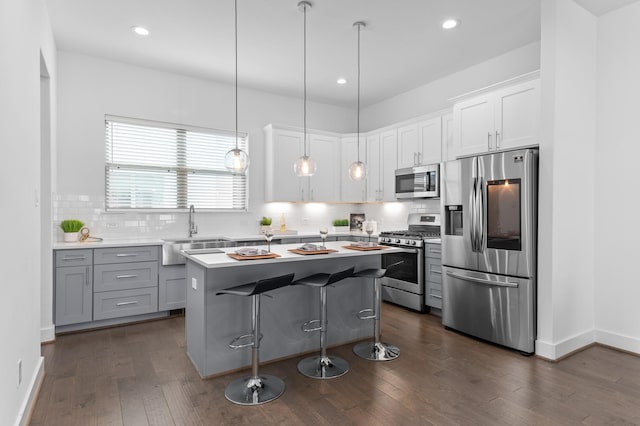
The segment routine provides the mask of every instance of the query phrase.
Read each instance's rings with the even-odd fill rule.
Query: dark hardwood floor
[[[326,425],[362,424],[371,425],[468,424],[506,425],[577,424],[640,424],[640,358],[600,346],[593,346],[558,363],[525,356],[444,329],[436,316],[417,314],[396,306],[384,304],[383,339],[400,346],[401,354],[397,360],[379,363],[362,360],[352,353],[351,345],[334,348],[331,352],[346,358],[352,369],[343,377],[326,381],[305,378],[296,371],[297,357],[263,366],[261,372],[280,376],[287,383],[284,395],[270,403],[254,407],[236,406],[224,398],[225,384],[249,372],[245,371],[213,379],[201,380],[185,354],[184,317],[57,337],[55,343],[42,346],[46,375],[32,418],[32,425],[234,425],[245,424]]]

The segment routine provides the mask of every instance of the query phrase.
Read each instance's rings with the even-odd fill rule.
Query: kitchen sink
[[[185,264],[186,260],[184,256],[179,253],[184,250],[196,255],[196,251],[201,254],[221,251],[212,251],[216,249],[237,246],[236,242],[225,238],[217,237],[212,238],[186,239],[167,239],[163,240],[162,252],[162,265],[169,265]]]

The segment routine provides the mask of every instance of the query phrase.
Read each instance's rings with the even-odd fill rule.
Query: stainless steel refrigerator
[[[538,151],[534,149],[519,150],[471,157],[445,163],[443,172],[444,230],[442,237],[442,254],[443,298],[442,321],[446,327],[527,353],[533,353],[536,334],[536,299],[537,191]]]

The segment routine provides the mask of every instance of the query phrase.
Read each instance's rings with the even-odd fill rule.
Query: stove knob
[[[411,241],[411,244],[415,246],[416,245],[416,241],[414,240],[415,241]]]
[[[397,239],[396,238],[395,243],[400,244],[401,243],[401,239]]]

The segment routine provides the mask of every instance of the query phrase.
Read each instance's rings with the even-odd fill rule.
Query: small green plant
[[[84,225],[83,221],[73,219],[71,220],[63,220],[60,224],[61,229],[66,233],[71,233],[80,231]]]
[[[347,219],[335,219],[333,222],[333,226],[349,226],[349,220]]]
[[[263,216],[261,220],[260,221],[260,225],[265,226],[270,226],[272,223],[272,218]]]

